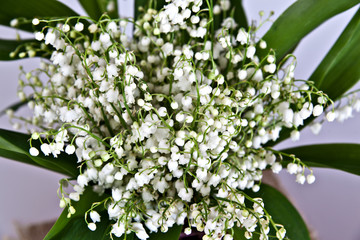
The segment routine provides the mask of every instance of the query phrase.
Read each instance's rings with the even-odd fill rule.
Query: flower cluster
[[[278,239],[284,239],[285,229],[274,223],[264,209],[262,199],[252,199],[242,192],[246,189],[259,190],[263,170],[270,168],[277,174],[283,167],[277,159],[277,152],[264,146],[269,142],[278,140],[281,129],[290,129],[293,141],[299,139],[299,128],[311,115],[320,116],[330,100],[309,83],[294,80],[295,61],[289,56],[286,66],[283,62],[278,64],[274,53],[263,40],[256,39],[256,30],[240,28],[233,18],[227,17],[217,29],[211,18],[213,14],[222,14],[230,9],[229,1],[221,1],[211,11],[199,0],[182,1],[171,1],[160,12],[149,7],[135,23],[134,35],[130,38],[125,33],[129,20],[103,17],[89,26],[83,18],[73,18],[61,20],[41,20],[48,24],[42,31],[35,34],[36,39],[47,44],[51,55],[50,62],[42,62],[39,69],[24,74],[27,80],[21,81],[19,95],[24,99],[34,98],[28,103],[34,114],[30,122],[41,129],[33,133],[31,140],[41,140],[41,153],[57,157],[61,152],[76,154],[80,170],[75,191],[68,196],[61,191],[61,207],[69,206],[69,217],[75,212],[70,200],[78,201],[86,186],[93,186],[97,192],[111,194],[105,203],[109,218],[114,221],[111,232],[116,238],[132,231],[141,239],[148,239],[148,232],[166,231],[175,224],[182,225],[188,223],[185,233],[191,233],[191,226],[206,233],[204,239],[232,239],[231,228],[236,225],[246,230],[245,236],[250,239],[255,229],[260,233],[260,239],[268,239],[270,224],[276,229]],[[288,165],[288,172],[297,174],[297,181],[312,183],[315,179],[312,173],[305,178],[304,165],[297,159]],[[88,225],[91,230],[95,230],[100,218],[95,206],[89,213],[91,221]],[[32,146],[29,154],[38,155],[40,151]],[[263,58],[256,55],[258,51],[269,51]],[[334,112],[330,111],[327,115],[329,121],[334,120]],[[25,94],[27,88],[31,88],[29,95]],[[254,204],[249,205],[245,198]]]

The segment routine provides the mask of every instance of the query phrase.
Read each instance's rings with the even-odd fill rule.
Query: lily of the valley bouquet
[[[299,184],[315,182],[312,166],[332,167],[359,174],[358,160],[359,144],[332,144],[276,150],[272,147],[289,136],[294,141],[299,139],[301,129],[309,123],[316,134],[320,129],[323,121],[342,121],[351,116],[353,110],[360,111],[360,102],[355,93],[345,93],[360,79],[360,13],[356,14],[309,80],[300,80],[295,77],[296,57],[291,54],[303,37],[328,18],[358,4],[359,0],[298,0],[281,15],[261,39],[257,33],[262,24],[272,19],[261,14],[261,23],[248,25],[240,0],[211,0],[135,1],[135,18],[118,18],[116,1],[79,1],[90,16],[79,16],[63,4],[54,0],[18,0],[0,2],[0,23],[33,32],[35,40],[0,40],[2,60],[39,56],[43,59],[39,67],[29,72],[21,71],[18,94],[22,101],[6,110],[16,128],[22,121],[31,135],[1,130],[0,155],[68,175],[59,184],[60,207],[65,209],[45,239],[176,239],[199,232],[203,239],[310,239],[308,231],[300,216],[285,197],[275,189],[262,183],[263,171],[268,170],[278,174],[284,166]],[[26,104],[33,112],[32,117],[17,116],[13,111]],[[132,35],[126,35],[130,28]]]

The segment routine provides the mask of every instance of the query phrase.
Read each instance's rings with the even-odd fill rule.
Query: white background
[[[282,183],[311,228],[315,229],[320,240],[360,240],[360,234],[360,186],[360,177],[335,170],[321,169],[314,169],[317,180],[313,185],[300,185],[295,182],[295,177],[288,174],[284,171],[279,175]],[[45,170],[4,159],[0,159],[0,236],[15,235],[14,221],[23,224],[54,219],[61,213],[56,192],[61,175]],[[356,10],[354,8],[328,21],[302,41],[295,53],[298,63],[296,73],[296,79],[307,79],[339,35]],[[320,134],[315,137],[307,128],[303,131],[299,142],[285,142],[278,146],[279,149],[291,146],[327,142],[347,142],[360,143],[359,114],[354,114],[354,118],[348,120],[343,124],[337,123],[325,124]],[[10,104],[17,101],[16,95],[18,68],[21,63],[28,70],[38,67],[39,59],[26,60],[9,62],[0,62],[1,81],[0,96],[0,109],[3,109]],[[294,1],[288,0],[244,0],[246,11],[249,19],[258,19],[258,12],[263,9],[267,15],[271,10],[275,10],[275,16],[271,19],[275,19]],[[4,27],[0,27],[0,38],[14,38],[16,33]],[[121,12],[126,14],[132,12],[131,1],[122,0],[125,5],[121,5]],[[79,13],[84,14],[76,1],[67,0],[62,2],[67,3]],[[0,128],[11,129],[6,117],[1,117],[0,122]]]

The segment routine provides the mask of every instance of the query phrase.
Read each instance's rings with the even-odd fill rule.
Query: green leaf
[[[126,240],[139,240],[136,236],[134,232],[132,232],[126,235]],[[125,235],[124,235],[119,238],[114,238],[117,240],[125,240]]]
[[[314,81],[316,86],[321,90],[328,94],[334,100],[338,98],[360,80],[360,31],[360,9],[359,9],[347,26],[331,49],[321,63],[317,68],[310,78],[310,80]]]
[[[150,1],[146,0],[135,0],[135,15],[134,13],[135,20],[137,20],[141,13],[139,10],[139,8],[148,9],[150,6],[155,9],[158,10],[162,9],[165,4],[165,0],[154,0]]]
[[[312,167],[321,167],[332,168],[341,170],[358,175],[360,175],[360,144],[320,144],[318,145],[311,145],[303,146],[281,150],[281,151],[286,153],[293,154],[306,164]],[[284,159],[284,165],[286,165],[293,160],[288,159]]]
[[[265,210],[269,213],[275,223],[281,224],[285,227],[286,231],[286,237],[292,240],[298,240],[296,239],[306,240],[310,240],[309,232],[302,218],[296,209],[288,199],[284,195],[274,188],[266,184],[262,184],[258,193],[251,192],[247,192],[252,198],[259,197],[264,200],[264,206]],[[271,227],[270,235],[274,236],[276,234],[273,228]],[[235,240],[239,240],[236,237]],[[256,234],[253,235],[256,236]]]
[[[358,44],[360,41],[360,9],[359,9],[336,42],[310,78],[310,80],[314,81],[316,86],[321,90],[330,96],[333,100],[337,99],[348,90],[357,82],[360,80],[360,58],[358,57],[360,54],[360,45]],[[274,142],[270,142],[265,146],[273,146],[289,137],[292,130],[288,129],[283,129],[280,134],[280,137]],[[312,115],[310,118],[305,121],[303,125],[298,128],[301,130],[315,119]],[[348,6],[354,5],[354,1],[340,1],[336,4],[345,4]],[[302,2],[301,0],[294,4]],[[319,3],[323,1],[315,1]]]
[[[26,54],[23,58],[29,58],[29,52],[26,48],[36,49],[35,54],[36,55],[31,57],[35,57],[49,58],[50,56],[49,52],[48,52],[41,50],[41,42],[38,41],[34,39],[16,40],[10,40],[0,39],[0,61],[4,61],[17,60],[22,58],[18,55],[23,52]],[[10,53],[14,53],[14,56],[10,56]]]
[[[246,14],[243,7],[242,0],[231,0],[231,7],[232,5],[234,9],[234,13],[233,17],[236,22],[240,28],[241,27],[242,27],[246,29],[248,28],[248,23],[247,19]]]
[[[141,8],[139,7],[145,8],[148,2],[147,0],[135,0],[135,4],[134,11],[135,11],[134,15],[135,21],[136,21],[141,13],[139,9]]]
[[[109,231],[110,221],[106,211],[102,205],[95,209],[99,213],[101,217],[101,221],[95,225],[97,226],[96,231],[92,231],[88,228],[84,217],[86,212],[91,208],[93,203],[100,202],[110,196],[105,194],[101,196],[94,192],[89,187],[85,191],[83,195],[81,195],[79,202],[71,202],[76,211],[74,215],[71,216],[71,218],[67,218],[68,210],[66,207],[54,225],[45,237],[44,240],[71,239],[75,239],[79,240],[86,239],[101,239],[106,240],[110,239]],[[97,209],[101,207],[101,210]]]
[[[68,208],[64,209],[64,210],[52,228],[45,237],[44,240],[76,239],[81,240],[91,239],[108,240],[110,239],[110,235],[111,227],[114,222],[110,221],[107,212],[103,204],[94,209],[96,211],[101,215],[101,222],[95,224],[97,225],[96,231],[92,232],[88,228],[84,217],[86,212],[91,208],[93,203],[102,201],[109,197],[109,195],[105,194],[101,196],[94,192],[88,187],[80,198],[80,202],[72,202],[73,207],[77,210],[71,218],[67,218]],[[182,229],[182,226],[175,225],[165,233],[158,232],[149,234],[148,240],[157,240],[161,239],[174,240],[178,240]],[[126,240],[139,240],[134,233],[126,234]],[[121,240],[125,239],[124,235],[119,238],[113,237]]]
[[[75,155],[68,155],[64,153],[55,158],[51,156],[45,156],[40,152],[39,156],[34,157],[29,154],[29,149],[30,147],[28,141],[30,138],[30,136],[25,134],[6,130],[0,128],[0,156],[14,160],[40,167],[60,173],[73,177],[76,177],[79,173],[77,166],[77,161]],[[39,141],[33,141],[33,146],[40,150],[40,145]]]
[[[17,152],[4,149],[0,146],[0,152],[0,156],[20,162],[33,165],[38,167],[42,167],[42,166],[33,161],[30,157],[25,154],[24,154]],[[0,140],[0,145],[2,144],[1,138]]]
[[[234,233],[233,238],[235,240],[247,240],[247,237],[246,239],[245,234],[246,230],[244,228],[234,227],[233,229]],[[250,239],[255,240],[259,240],[260,234],[259,232],[255,230],[253,233],[252,238]],[[269,239],[275,239],[270,237]],[[273,234],[272,232],[271,234]]]
[[[149,234],[150,238],[149,236],[148,240],[158,240],[162,239],[171,240],[178,240],[180,236],[182,230],[182,226],[176,225],[172,226],[174,227],[169,228],[167,232],[165,233],[163,233],[159,231],[157,233],[153,233]]]
[[[107,8],[109,1],[107,0],[78,0],[87,13],[92,19],[97,20],[106,12],[111,18],[119,18],[118,12],[117,1],[118,0],[114,0],[113,3],[115,4],[114,9],[114,11],[109,12],[108,13]]]
[[[267,43],[268,47],[274,49],[276,53],[277,59],[279,62],[288,53],[309,33],[321,24],[330,18],[360,3],[359,0],[298,0],[289,7],[273,24],[269,30],[264,36],[263,38]],[[268,49],[260,51],[260,56],[266,56]]]
[[[23,40],[10,40],[0,39],[0,60],[15,60],[20,58],[18,54],[20,52],[26,52],[25,45],[25,44],[30,45],[34,45],[39,47],[39,42],[33,39]],[[17,53],[14,57],[10,57],[10,53],[16,50],[18,48],[19,51],[15,52]]]
[[[2,0],[0,3],[0,25],[10,26],[10,21],[16,18],[24,18],[30,20],[28,23],[20,24],[17,28],[27,31],[33,32],[35,27],[31,25],[31,20],[36,17],[40,18],[53,17],[61,17],[78,16],[78,14],[68,7],[60,2],[53,0]],[[41,24],[36,28],[41,30]]]
[[[245,235],[246,230],[244,228],[234,227],[233,228],[234,233],[233,238],[235,240],[247,240],[244,235]],[[258,239],[257,235],[255,234],[254,233],[252,238],[253,240]]]
[[[45,239],[59,240],[68,239],[86,240],[87,239],[97,239],[110,240],[110,229],[108,228],[111,224],[106,211],[99,212],[101,218],[101,222],[95,224],[97,227],[95,231],[92,231],[88,228],[83,216],[77,217],[72,219],[65,225],[57,235],[50,237],[45,236]],[[67,217],[67,210],[64,210],[59,219],[62,223]],[[52,229],[57,228],[60,226],[55,224]]]
[[[235,240],[246,240],[245,235],[244,237],[245,231],[243,228],[235,227],[233,229],[234,233],[233,238]]]

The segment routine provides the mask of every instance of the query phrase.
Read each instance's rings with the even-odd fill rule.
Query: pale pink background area
[[[317,180],[313,185],[300,185],[295,182],[295,177],[288,174],[284,171],[279,175],[282,183],[309,224],[318,234],[320,240],[360,240],[360,177],[336,170],[320,169],[314,169]],[[13,223],[16,221],[22,224],[54,219],[61,213],[56,192],[61,175],[45,170],[4,159],[0,159],[0,238],[5,235],[15,235],[15,229]],[[356,10],[354,8],[327,22],[306,38],[300,45],[295,53],[298,63],[296,73],[297,79],[307,79],[334,42]],[[337,123],[325,124],[320,134],[315,137],[307,128],[302,133],[300,141],[296,142],[287,141],[278,145],[279,149],[292,146],[325,142],[345,142],[360,143],[360,114],[354,114],[354,118],[348,120],[343,124]],[[20,64],[29,70],[38,66],[39,60],[33,59],[11,62],[0,62],[1,81],[0,96],[0,109],[3,109],[10,104],[17,101],[16,95],[18,70]],[[258,19],[258,12],[263,9],[267,15],[271,10],[275,10],[274,19],[294,1],[288,0],[244,0],[249,19]],[[0,38],[15,38],[14,32],[1,26],[0,31]],[[121,0],[122,13],[130,13],[132,8],[130,0]],[[81,14],[84,14],[75,0],[62,1],[67,3]],[[0,128],[11,129],[7,117],[1,117],[0,122]]]

